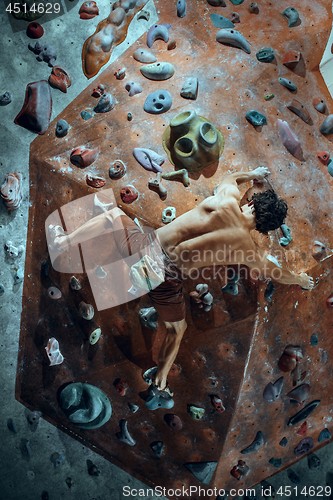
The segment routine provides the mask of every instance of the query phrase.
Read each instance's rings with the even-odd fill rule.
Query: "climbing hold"
[[[298,138],[289,125],[286,121],[278,119],[278,129],[281,141],[285,147],[289,152],[291,154],[300,161],[304,161],[304,158],[302,149],[301,144]]]
[[[307,422],[306,421],[302,423],[301,426],[297,429],[296,434],[301,436],[305,436],[307,434],[308,428]]]
[[[0,96],[0,106],[5,106],[9,104],[12,100],[11,94],[7,91]]]
[[[143,326],[152,330],[156,330],[156,329],[158,325],[158,315],[156,309],[153,307],[149,307],[147,308],[143,308],[139,310],[139,315],[140,321],[142,325]]]
[[[50,361],[50,366],[58,365],[62,363],[64,359],[64,358],[59,349],[59,344],[57,340],[53,337],[48,340],[48,344],[45,348],[45,350]]]
[[[152,385],[149,388],[149,393],[147,398],[145,402],[145,406],[150,410],[155,410],[160,408],[163,409],[171,409],[174,405],[174,401],[168,392],[163,390],[159,390],[156,386]]]
[[[150,18],[150,12],[147,10],[141,10],[138,14],[136,18],[138,20],[144,20],[148,22]]]
[[[98,84],[98,86],[97,87],[93,89],[92,96],[93,97],[98,98],[102,96],[105,92],[105,86],[102,84]]]
[[[71,477],[67,477],[65,481],[67,486],[68,486],[69,489],[71,489],[71,488],[74,484],[74,482],[72,478]]]
[[[176,40],[173,39],[168,43],[167,48],[168,51],[173,50],[176,48],[177,44]]]
[[[139,194],[137,190],[134,186],[130,185],[126,185],[128,186],[123,187],[120,192],[120,196],[123,202],[127,204],[129,204],[133,202],[138,198],[138,194]]]
[[[320,433],[318,437],[318,442],[322,442],[326,440],[330,440],[332,436],[330,430],[326,428],[324,428]]]
[[[61,291],[57,288],[53,286],[50,286],[47,291],[48,295],[51,299],[58,300],[62,297],[62,295]]]
[[[142,87],[139,83],[133,82],[129,82],[125,85],[125,89],[128,91],[128,94],[130,97],[140,93],[143,91]]]
[[[120,378],[118,378],[114,380],[113,384],[119,395],[123,397],[125,396],[129,388],[128,382]]]
[[[140,408],[139,406],[133,403],[130,403],[129,401],[128,406],[130,410],[132,414],[133,412],[133,414],[137,412]]]
[[[174,67],[171,63],[167,62],[157,62],[155,63],[149,64],[141,67],[140,70],[143,76],[151,80],[158,81],[166,80],[172,77],[175,71]]]
[[[321,162],[322,164],[327,165],[329,164],[330,160],[330,153],[326,151],[321,151],[317,153],[317,157]]]
[[[308,404],[288,420],[288,426],[292,426],[307,418],[315,409],[320,403],[320,400],[314,400]]]
[[[219,396],[215,395],[211,395],[210,398],[211,398],[211,402],[213,406],[218,413],[224,413],[225,409],[222,400]]]
[[[44,33],[44,29],[43,28],[39,23],[35,22],[32,22],[28,24],[26,31],[26,33],[28,37],[33,39],[37,39],[42,37]]]
[[[81,6],[79,10],[80,19],[86,20],[87,19],[91,19],[98,15],[99,15],[99,9],[95,1],[85,1]]]
[[[125,175],[126,173],[126,165],[120,160],[115,160],[111,165],[109,169],[109,177],[112,179],[119,179]]]
[[[117,80],[123,80],[125,78],[126,74],[126,68],[124,67],[119,69],[115,72],[114,71],[114,75]]]
[[[243,0],[230,0],[233,5],[239,5],[243,3],[245,1]]]
[[[3,284],[0,284],[0,296],[1,296],[5,293],[5,289]]]
[[[286,246],[291,242],[292,242],[291,230],[286,224],[282,224],[280,227],[281,230],[284,236],[279,239],[279,244],[282,246]]]
[[[307,460],[308,466],[310,470],[316,469],[320,467],[321,461],[319,457],[315,454],[313,453],[308,455]]]
[[[144,106],[144,111],[153,114],[159,114],[163,113],[167,111],[171,108],[172,104],[172,97],[169,91],[162,89],[153,92],[148,95],[145,101]]]
[[[233,29],[222,29],[217,32],[216,36],[216,40],[220,43],[242,49],[244,51],[249,54],[251,53],[251,48],[249,43],[243,35],[239,32]]]
[[[228,279],[228,283],[223,287],[221,289],[222,292],[227,293],[234,296],[237,296],[239,292],[238,281],[239,283],[239,276],[240,275],[236,274],[230,279]]]
[[[23,253],[24,249],[23,245],[19,245],[18,247],[15,247],[11,241],[7,241],[4,246],[4,249],[6,253],[9,258],[14,259],[16,258]]]
[[[309,384],[301,384],[289,392],[287,395],[290,399],[296,401],[301,404],[309,398],[310,386]]]
[[[300,62],[301,58],[301,54],[299,51],[293,50],[289,50],[289,51],[285,53],[282,60],[282,64],[292,70],[295,69],[296,65]]]
[[[70,157],[70,160],[72,164],[80,168],[84,168],[92,164],[96,159],[98,155],[98,149],[91,149],[83,147],[79,147],[72,150]]]
[[[161,166],[166,159],[154,151],[149,149],[143,148],[133,148],[133,155],[135,158],[145,170],[156,172],[162,172]]]
[[[51,74],[49,77],[48,81],[51,86],[52,87],[58,89],[64,93],[67,93],[67,87],[68,89],[71,85],[71,80],[67,72],[58,66],[54,66],[52,69]]]
[[[333,134],[333,114],[329,114],[331,115],[328,115],[320,127],[320,132],[324,135],[329,135]]]
[[[187,187],[191,184],[190,183],[188,172],[186,169],[182,169],[171,172],[164,173],[161,175],[162,179],[171,180],[180,180],[186,188]]]
[[[328,172],[333,178],[333,162],[331,159],[328,165]]]
[[[169,31],[172,25],[168,24],[155,24],[148,30],[147,35],[147,45],[150,49],[151,48],[155,41],[158,40],[163,40],[166,44],[169,40]]]
[[[288,21],[288,27],[293,27],[298,26],[301,22],[298,11],[293,7],[287,7],[282,13],[282,14]]]
[[[42,413],[38,411],[29,411],[28,408],[25,412],[25,414],[29,427],[32,432],[35,432],[37,429],[39,422],[40,419],[42,415]]]
[[[215,13],[214,13],[210,15],[211,20],[214,26],[215,27],[220,29],[225,28],[232,28],[234,27],[234,23],[227,18],[222,16]]]
[[[128,121],[132,121],[133,117],[132,113],[130,112],[128,112],[127,115],[127,119]]]
[[[240,17],[239,13],[235,12],[232,12],[230,15],[230,20],[234,23],[240,23]]]
[[[312,334],[310,340],[310,345],[313,346],[317,346],[319,342],[319,339],[317,334]]]
[[[286,446],[288,443],[288,439],[285,437],[284,437],[280,440],[279,444],[280,446],[285,447],[286,447]]]
[[[203,417],[205,413],[205,409],[200,407],[195,406],[195,405],[190,404],[187,406],[187,410],[193,420],[201,420]]]
[[[130,446],[134,446],[136,445],[136,441],[134,439],[130,434],[128,430],[128,424],[127,420],[123,419],[121,419],[119,423],[120,428],[120,432],[117,433],[116,436],[118,440]]]
[[[104,113],[108,112],[114,108],[115,104],[115,100],[113,96],[109,93],[104,93],[100,98],[96,106],[93,108],[96,113]]]
[[[181,89],[180,93],[181,97],[188,99],[196,100],[198,92],[198,78],[196,77],[188,77],[185,81]]]
[[[22,268],[20,266],[16,271],[15,275],[14,276],[14,284],[17,285],[23,282],[24,276],[24,272]]]
[[[153,63],[157,61],[157,59],[155,55],[150,51],[146,49],[138,48],[133,54],[134,59],[142,63]]]
[[[292,82],[292,81],[288,79],[283,77],[279,77],[278,80],[279,83],[283,86],[289,90],[293,92],[296,92],[297,90],[297,85]]]
[[[209,5],[215,6],[219,6],[226,7],[226,5],[225,0],[207,0]]]
[[[51,462],[54,466],[54,468],[57,468],[61,466],[65,461],[65,457],[63,453],[62,453],[55,452],[51,454],[50,459]]]
[[[95,270],[95,274],[97,278],[102,279],[106,278],[107,274],[107,273],[102,266],[97,266]]]
[[[314,444],[312,437],[307,437],[303,439],[299,442],[299,443],[294,449],[294,451],[295,455],[299,456],[307,453],[313,448]]]
[[[57,122],[56,127],[56,132],[55,132],[57,137],[61,138],[67,135],[69,129],[69,125],[67,121],[63,119],[61,119]]]
[[[92,476],[98,477],[100,475],[100,471],[98,468],[91,460],[87,459],[86,461],[88,474]]]
[[[175,207],[171,207],[171,206],[163,209],[162,214],[162,222],[166,224],[172,222],[176,217],[176,211]]]
[[[230,472],[230,474],[238,480],[239,480],[248,474],[249,470],[250,470],[245,461],[241,460],[239,460],[237,465],[234,466]]]
[[[251,444],[242,450],[241,451],[242,454],[248,454],[254,452],[256,452],[260,447],[264,445],[265,441],[263,433],[260,431],[258,431],[255,437],[255,438]]]
[[[319,112],[323,114],[326,114],[327,112],[327,106],[324,100],[319,98],[314,98],[313,101],[313,105],[315,109]]]
[[[20,450],[21,454],[24,459],[29,460],[31,456],[31,451],[30,440],[23,438],[20,441]]]
[[[160,172],[155,179],[151,179],[148,181],[148,185],[149,189],[157,193],[159,196],[161,200],[165,200],[167,197],[167,192],[166,188],[161,184]]]
[[[261,113],[255,110],[251,110],[247,112],[245,116],[247,120],[250,123],[255,127],[259,127],[267,124],[267,120],[265,116]]]
[[[220,131],[210,122],[205,118],[198,115],[194,110],[182,112],[174,117],[164,132],[162,140],[163,146],[168,155],[170,161],[179,168],[185,168],[190,172],[195,172],[200,171],[211,164],[217,164],[219,158],[222,153],[224,145],[224,139]]]
[[[82,287],[80,281],[74,276],[73,275],[70,279],[70,286],[72,290],[77,290],[75,291],[81,290]]]
[[[284,382],[284,377],[281,377],[278,379],[273,383],[270,382],[265,388],[263,394],[264,399],[269,402],[273,402],[277,400],[280,396],[283,388]]]
[[[251,2],[250,6],[249,7],[249,12],[255,14],[259,14],[259,7],[257,3],[255,2]]]
[[[301,480],[299,475],[293,469],[289,468],[288,470],[287,468],[287,475],[291,482],[295,484],[299,484]]]
[[[182,421],[181,420],[177,415],[173,414],[166,414],[164,417],[164,419],[168,426],[173,430],[178,431],[182,429],[183,427]]]
[[[85,121],[90,119],[94,116],[93,115],[90,111],[86,110],[84,110],[80,112],[80,114],[83,120],[85,120]]]
[[[275,467],[276,468],[280,468],[282,464],[282,459],[280,458],[276,458],[272,457],[269,461],[269,463]]]
[[[269,47],[266,47],[261,49],[256,53],[256,57],[258,61],[265,63],[270,63],[275,60],[275,53],[273,49]]]
[[[271,303],[273,298],[274,290],[275,292],[275,287],[272,281],[269,281],[265,290],[264,297],[267,302]]]
[[[59,400],[60,406],[67,417],[72,423],[83,429],[96,429],[102,426],[111,418],[112,410],[111,404],[105,393],[100,389],[93,385],[85,383],[70,383],[63,388],[60,393]]]
[[[285,349],[278,362],[278,366],[281,371],[287,372],[291,371],[296,368],[297,363],[303,359],[303,355],[301,347],[299,346],[288,345]]]
[[[15,424],[12,418],[8,418],[7,421],[7,426],[8,430],[14,433],[15,434],[17,433],[17,429]]]
[[[212,462],[195,462],[183,464],[193,475],[196,479],[204,484],[209,484],[211,481],[217,466],[217,462],[210,461]]]
[[[43,61],[47,63],[48,63],[49,68],[53,66],[57,58],[56,52],[55,48],[51,45],[46,44],[44,45],[41,44],[37,41],[33,47],[33,45],[29,43],[28,47],[33,53],[37,55],[36,60],[39,61]]]
[[[180,18],[182,18],[186,16],[186,0],[178,0],[177,3],[177,16]]]
[[[198,284],[195,291],[190,292],[190,296],[193,301],[197,304],[198,304],[199,308],[203,308],[205,312],[209,312],[211,308],[213,303],[213,298],[212,294],[208,292],[208,285],[206,284]]]
[[[270,93],[266,94],[265,93],[264,98],[267,102],[268,101],[274,98],[275,96],[274,94]]]
[[[89,342],[91,345],[95,345],[98,341],[102,333],[101,328],[98,327],[92,331],[89,336]]]
[[[302,103],[295,99],[293,99],[287,106],[287,108],[298,116],[306,123],[313,126],[313,122],[311,117],[308,111],[304,105]]]
[[[79,313],[82,318],[86,320],[91,320],[94,316],[94,307],[90,304],[88,304],[83,301],[81,301],[79,305]]]
[[[88,186],[95,188],[99,188],[103,187],[106,183],[106,181],[103,177],[97,176],[93,176],[89,174],[87,174],[86,177],[86,182]]]
[[[161,441],[155,441],[151,443],[150,446],[154,454],[157,458],[160,458],[165,452],[165,447],[163,442]],[[179,17],[181,17],[180,15]]]
[[[15,118],[14,123],[27,129],[30,131],[41,135],[45,133],[49,126],[52,108],[52,98],[49,83],[45,80],[41,80],[33,83],[29,83],[26,88],[24,103],[21,110]]]

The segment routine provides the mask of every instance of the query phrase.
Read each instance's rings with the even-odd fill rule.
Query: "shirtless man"
[[[225,176],[213,195],[205,199],[196,207],[177,218],[168,225],[158,228],[154,234],[155,240],[149,239],[150,246],[159,246],[163,250],[165,271],[164,281],[149,293],[153,304],[165,324],[167,332],[159,354],[158,364],[151,378],[154,397],[159,390],[167,398],[173,396],[167,385],[167,377],[177,355],[181,340],[187,327],[185,316],[185,305],[182,285],[184,276],[190,274],[192,270],[215,265],[245,265],[262,278],[271,278],[282,284],[297,285],[310,291],[314,285],[313,279],[305,273],[296,274],[281,267],[277,261],[266,252],[260,249],[252,237],[251,231],[256,229],[264,234],[281,226],[287,214],[287,204],[271,190],[253,195],[250,202],[240,207],[241,194],[238,185],[253,180],[264,180],[270,173],[266,167],[259,167],[252,171],[232,173]],[[69,235],[57,236],[57,245],[69,244],[73,245],[101,234],[111,222],[114,230],[124,237],[117,237],[117,245],[122,254],[131,255],[148,245],[147,235],[143,234],[134,222],[120,208],[113,208],[100,215],[95,217]],[[171,407],[168,400],[164,408]]]

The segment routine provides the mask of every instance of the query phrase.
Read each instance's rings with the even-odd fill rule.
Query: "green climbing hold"
[[[267,120],[265,116],[259,112],[255,110],[251,110],[246,113],[246,119],[255,127],[262,126],[267,124]]]
[[[273,49],[269,47],[265,47],[261,49],[256,53],[256,57],[259,62],[268,63],[272,62],[275,58],[275,54]]]
[[[212,478],[217,466],[217,462],[210,461],[212,462],[195,462],[183,464],[194,476],[197,480],[205,484],[209,484]]]
[[[264,95],[264,99],[267,101],[272,100],[275,96],[275,94],[271,93],[266,94]]]
[[[291,230],[286,224],[282,224],[280,228],[282,231],[283,235],[284,236],[280,238],[279,242],[281,246],[286,246],[292,241]]]

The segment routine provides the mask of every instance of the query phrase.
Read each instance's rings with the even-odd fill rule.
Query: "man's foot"
[[[156,382],[155,378],[157,373],[157,366],[156,366],[146,370],[143,374],[143,378],[145,382],[149,385],[149,391],[157,393],[157,391],[162,394],[162,392],[166,395],[164,396],[173,397],[174,394],[167,382],[166,384],[163,388],[159,386]]]
[[[57,225],[54,225],[50,224],[48,228],[49,233],[51,241],[51,245],[55,250],[60,251],[66,248],[68,244],[68,238],[64,230],[61,226]]]
[[[148,388],[149,394],[145,402],[146,407],[151,410],[155,410],[159,408],[167,409],[171,409],[174,405],[174,401],[170,395],[166,390],[161,390],[155,385],[153,384]]]

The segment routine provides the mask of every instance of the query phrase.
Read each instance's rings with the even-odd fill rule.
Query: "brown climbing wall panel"
[[[247,0],[243,5],[214,8],[202,0],[188,0],[186,18],[176,17],[176,2],[155,2],[159,15],[159,22],[172,24],[170,35],[177,47],[170,51],[162,40],[155,41],[152,49],[160,61],[172,62],[176,74],[165,82],[146,80],[139,71],[140,64],[131,57],[135,49],[147,46],[145,35],[114,64],[105,70],[58,118],[66,119],[72,127],[65,138],[55,138],[55,120],[45,135],[37,138],[30,149],[31,201],[28,241],[32,243],[27,254],[17,385],[17,398],[32,409],[42,411],[45,418],[97,450],[113,462],[150,484],[170,487],[201,484],[183,465],[190,462],[217,462],[216,472],[209,485],[224,488],[251,486],[297,460],[294,449],[304,436],[296,435],[300,425],[287,426],[288,419],[303,407],[292,403],[286,395],[293,387],[291,374],[279,371],[278,360],[288,344],[301,346],[304,358],[299,364],[304,383],[310,384],[310,398],[303,404],[320,399],[320,404],[307,419],[308,429],[306,436],[313,439],[313,450],[320,446],[318,435],[324,427],[331,429],[332,381],[332,310],[325,303],[332,290],[332,258],[329,250],[321,264],[312,257],[313,241],[320,240],[331,248],[332,179],[316,157],[316,151],[330,150],[330,140],[318,131],[324,117],[312,107],[313,96],[325,99],[331,112],[333,105],[317,68],[330,31],[329,1],[303,2],[299,9],[302,25],[289,29],[281,12],[290,5],[285,1],[260,3],[260,15],[250,14]],[[102,328],[102,337],[94,347],[88,343],[89,324],[77,315],[79,300],[94,303],[86,275],[79,275],[83,290],[75,292],[69,288],[70,274],[57,273],[49,266],[44,227],[46,217],[71,201],[98,191],[86,185],[85,177],[88,172],[107,178],[105,188],[113,188],[119,205],[130,215],[153,227],[160,227],[162,209],[173,204],[179,215],[210,194],[227,171],[266,165],[270,168],[272,185],[290,204],[288,223],[292,227],[293,242],[283,250],[282,260],[294,271],[309,269],[320,282],[311,294],[296,287],[277,286],[271,303],[264,298],[264,286],[248,281],[242,269],[237,297],[222,293],[223,278],[208,283],[215,302],[210,312],[204,313],[187,300],[187,330],[169,382],[175,392],[175,405],[171,412],[182,418],[183,430],[172,432],[163,419],[168,410],[147,411],[139,394],[146,388],[141,372],[155,364],[157,351],[163,337],[162,325],[155,333],[140,326],[138,311],[150,303],[146,296],[122,306],[96,313],[94,323]],[[132,150],[136,147],[150,148],[163,155],[162,136],[171,119],[180,112],[192,110],[212,121],[225,137],[225,148],[219,163],[190,176],[191,185],[185,188],[181,182],[163,181],[169,193],[165,201],[147,187],[151,175],[133,159]],[[113,417],[103,428],[92,431],[80,431],[67,421],[57,404],[57,390],[70,381],[91,383],[101,388],[111,398]],[[251,54],[215,42],[216,31],[209,17],[214,12],[227,17],[234,11],[240,12],[241,23],[235,27],[251,42]],[[96,105],[91,93],[98,83],[104,84],[117,100],[114,110],[83,121],[79,112]],[[288,121],[301,140],[305,161],[301,162],[289,154],[280,141],[277,130],[277,118]],[[143,112],[143,104],[148,93],[157,89],[170,90],[174,103],[168,113],[155,116]],[[306,124],[286,108],[293,96],[276,79],[285,75],[298,85],[297,99],[307,105],[314,125]],[[98,159],[90,166],[82,170],[70,164],[71,150],[81,146],[99,149]],[[44,349],[50,336],[57,339],[65,359],[60,366],[49,367]],[[283,57],[290,50],[301,51],[306,69],[301,76],[282,65]],[[186,76],[198,76],[199,92],[196,102],[182,99],[179,94]],[[284,375],[284,386],[280,398],[272,404],[264,400],[263,392],[268,383]],[[246,121],[245,113],[252,109],[265,113],[268,123],[260,132]],[[139,198],[129,206],[120,202],[120,189],[131,183],[139,190]],[[126,419],[136,445],[131,447],[117,440],[120,419]],[[127,166],[127,175],[118,180],[107,177],[110,163],[120,158]],[[258,62],[254,54],[261,48],[271,46],[276,50],[276,63],[266,64]],[[266,442],[258,451],[245,455],[239,452],[249,445],[258,431],[262,431]],[[229,472],[242,459],[249,467],[248,475],[237,480]],[[203,420],[193,421],[187,411],[188,403],[205,408]],[[143,92],[133,97],[128,96],[124,85],[131,80],[142,84]],[[281,249],[277,233],[259,242],[274,252]],[[127,381],[130,387],[124,398],[118,394],[112,382],[119,377]],[[163,441],[166,453],[158,460],[149,446],[155,441]],[[220,395],[226,410],[221,415],[211,405],[211,394]],[[61,300],[51,300],[46,293],[50,285],[56,285],[63,293]],[[114,71],[124,65],[127,69],[125,80],[115,80]],[[133,415],[128,408],[128,402],[140,405],[140,410]],[[184,284],[189,293],[202,279]],[[310,345],[310,336],[317,333],[319,344]],[[272,458],[282,460],[278,469],[268,461]],[[278,445],[283,436],[289,439],[286,448]],[[175,168],[167,161],[163,166],[165,173]],[[268,92],[276,95],[270,102],[263,98]],[[132,112],[133,120],[127,121],[127,112]]]

